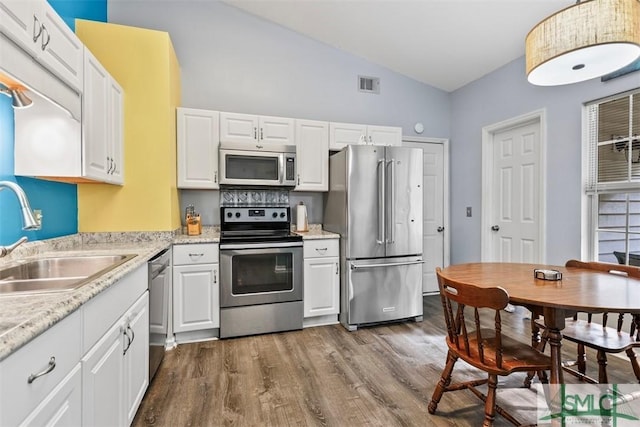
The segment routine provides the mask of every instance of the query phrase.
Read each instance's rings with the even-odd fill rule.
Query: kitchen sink
[[[137,256],[129,254],[127,255],[103,255],[55,257],[17,263],[0,270],[0,294],[11,293],[34,293],[66,291],[75,289]]]

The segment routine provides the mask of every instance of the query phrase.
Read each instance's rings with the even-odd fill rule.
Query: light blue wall
[[[7,190],[0,191],[0,245],[6,245],[15,241],[22,236],[26,236],[31,240],[37,240],[67,235],[76,233],[78,229],[77,210],[77,189],[75,185],[14,176],[14,116],[9,97],[1,96],[0,101],[0,180],[7,180],[17,182],[24,189],[32,208],[42,210],[44,216],[42,230],[28,232],[22,231],[22,220],[17,199],[11,191]],[[50,3],[73,29],[73,18],[82,18],[106,21],[106,0],[51,0]]]
[[[406,135],[414,135],[413,126],[418,121],[425,125],[424,135],[436,137],[449,137],[449,94],[426,85],[264,20],[255,17],[219,1],[125,1],[111,0],[109,4],[109,22],[166,31],[170,34],[181,68],[183,106],[224,111],[357,123],[402,126]],[[381,78],[381,94],[377,95],[360,93],[357,89],[357,75],[377,76]]]
[[[452,93],[451,98],[451,263],[479,261],[481,257],[482,158],[482,128],[536,110],[545,109],[547,118],[546,189],[546,261],[555,264],[562,264],[571,258],[580,258],[581,243],[582,147],[582,106],[586,102],[634,88],[640,87],[640,73],[634,73],[603,83],[598,79],[571,85],[555,87],[538,87],[529,84],[526,79],[524,61],[522,57]],[[468,219],[464,213],[467,206],[473,207],[474,216]]]
[[[170,34],[181,68],[183,106],[223,111],[378,125],[401,126],[405,135],[416,135],[412,128],[417,121],[425,124],[424,136],[448,138],[450,128],[449,94],[339,50],[258,18],[218,1],[124,1],[110,0],[109,5],[109,22],[166,31]],[[218,203],[219,195],[214,191],[185,191],[180,192],[182,213],[186,204],[194,204],[203,215],[205,223],[219,223]],[[292,193],[290,199],[292,206],[299,201],[307,202],[310,222],[322,222],[322,193]],[[380,95],[360,93],[357,89],[357,75],[373,76],[381,78]]]

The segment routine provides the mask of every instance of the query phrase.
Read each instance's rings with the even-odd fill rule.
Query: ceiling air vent
[[[376,77],[358,76],[359,84],[359,91],[361,92],[379,94],[380,92],[380,79]]]

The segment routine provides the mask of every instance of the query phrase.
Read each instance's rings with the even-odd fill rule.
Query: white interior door
[[[541,137],[541,127],[539,119],[491,133],[490,144],[490,190],[483,195],[483,203],[488,206],[487,221],[483,221],[489,251],[483,251],[483,258],[488,257],[485,261],[537,263],[542,262],[541,222],[542,210]]]
[[[439,292],[435,271],[435,267],[443,267],[448,264],[446,218],[446,202],[445,157],[445,145],[441,142],[434,143],[424,142],[408,142],[406,138],[402,145],[420,148],[423,150],[423,257],[424,261],[423,268],[423,293]]]

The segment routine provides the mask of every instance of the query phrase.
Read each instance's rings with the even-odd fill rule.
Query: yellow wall
[[[76,34],[124,89],[124,187],[102,184],[78,184],[78,227],[80,232],[131,231],[171,231],[180,227],[180,217],[176,179],[176,126],[175,109],[180,103],[180,71],[176,56],[168,33],[158,31],[76,19]]]

